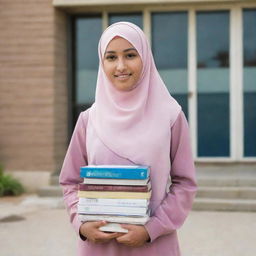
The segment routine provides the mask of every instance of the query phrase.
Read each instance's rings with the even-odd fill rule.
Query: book
[[[149,199],[151,195],[151,191],[147,192],[124,192],[106,191],[81,191],[79,190],[77,195],[79,196],[77,197],[88,198],[107,198],[132,199]]]
[[[108,222],[115,223],[131,224],[138,225],[143,225],[149,220],[149,216],[123,216],[105,215],[89,215],[79,214],[78,216],[80,220],[80,221],[84,222],[89,221],[99,221],[103,220]]]
[[[114,206],[106,205],[108,206],[91,205],[85,206],[87,205],[78,205],[78,213],[81,214],[99,214],[114,215],[133,216],[143,216],[147,214],[148,210],[148,208],[146,207],[139,207],[119,206]]]
[[[128,230],[121,227],[121,225],[117,223],[108,223],[105,225],[100,227],[99,230],[100,230],[104,232],[113,232],[124,233],[128,233]]]
[[[78,185],[78,192],[79,202],[77,206],[77,212],[81,221],[97,221],[104,220],[108,222],[107,224],[99,228],[101,230],[105,232],[128,232],[128,230],[123,229],[120,224],[121,223],[144,225],[148,220],[150,212],[149,205],[149,200],[151,195],[150,170],[148,166],[141,166],[135,165],[131,166],[125,165],[90,165],[80,167],[80,176],[84,178],[84,182]]]
[[[147,199],[121,199],[103,198],[79,198],[79,205],[83,205],[87,206],[91,205],[106,206],[117,206],[142,207],[147,207],[149,203],[149,200]]]
[[[145,179],[137,180],[139,179],[106,179],[100,178],[102,179],[94,178],[84,178],[84,184],[90,184],[111,185],[123,185],[140,186],[144,186],[148,184],[150,180],[149,178]]]
[[[80,168],[80,177],[87,178],[99,178],[118,179],[145,179],[149,177],[150,170],[148,166],[132,165],[87,165],[89,166],[84,166]]]
[[[79,186],[79,190],[84,191],[123,191],[145,192],[149,191],[151,188],[151,183],[146,184],[148,185],[141,186],[123,185],[110,185],[90,184],[80,183]]]

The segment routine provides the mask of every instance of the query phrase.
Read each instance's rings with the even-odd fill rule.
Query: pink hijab
[[[118,22],[108,27],[101,36],[98,49],[99,57],[99,67],[96,91],[96,99],[90,110],[89,122],[91,122],[100,140],[112,151],[122,157],[128,159],[136,164],[141,164],[150,165],[151,169],[162,168],[170,170],[170,153],[171,127],[175,121],[181,109],[181,107],[169,93],[156,68],[150,47],[145,35],[141,29],[132,23],[126,22]],[[143,68],[141,76],[134,89],[128,92],[118,91],[110,82],[104,72],[102,60],[108,43],[116,36],[122,37],[130,42],[137,50],[143,62]],[[160,160],[162,165],[157,165]]]

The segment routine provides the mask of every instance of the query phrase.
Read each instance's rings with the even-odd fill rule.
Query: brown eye
[[[114,55],[107,55],[105,58],[110,61],[112,61],[116,59],[116,56]]]
[[[129,55],[128,53],[126,57],[129,59],[132,59],[136,57],[138,55],[134,53],[129,53]]]

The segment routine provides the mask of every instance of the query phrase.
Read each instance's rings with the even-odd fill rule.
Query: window
[[[134,23],[142,29],[143,29],[142,13],[121,13],[123,14],[117,13],[113,13],[109,14],[109,19],[108,23],[111,24],[121,21],[125,21]]]
[[[243,11],[243,92],[244,114],[244,156],[249,157],[256,156],[256,9],[248,9]]]
[[[198,12],[196,17],[197,25],[197,71],[198,113],[198,156],[210,157],[211,156],[229,156],[230,152],[229,133],[230,129],[229,122],[229,42],[229,12],[223,11],[219,12]]]
[[[102,20],[101,16],[89,16],[85,17],[79,17],[74,20],[74,50],[75,48],[74,57],[74,64],[75,66],[74,71],[75,89],[73,103],[74,119],[74,123],[75,123],[80,112],[86,109],[91,106],[94,101],[95,90],[96,86],[96,81],[98,69],[98,42],[102,32]],[[92,26],[93,28],[93,34],[92,31]]]

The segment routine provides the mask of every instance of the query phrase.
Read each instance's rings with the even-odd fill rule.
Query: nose
[[[126,65],[125,61],[121,58],[120,58],[117,63],[117,69],[119,72],[123,72],[125,70],[126,66]]]

